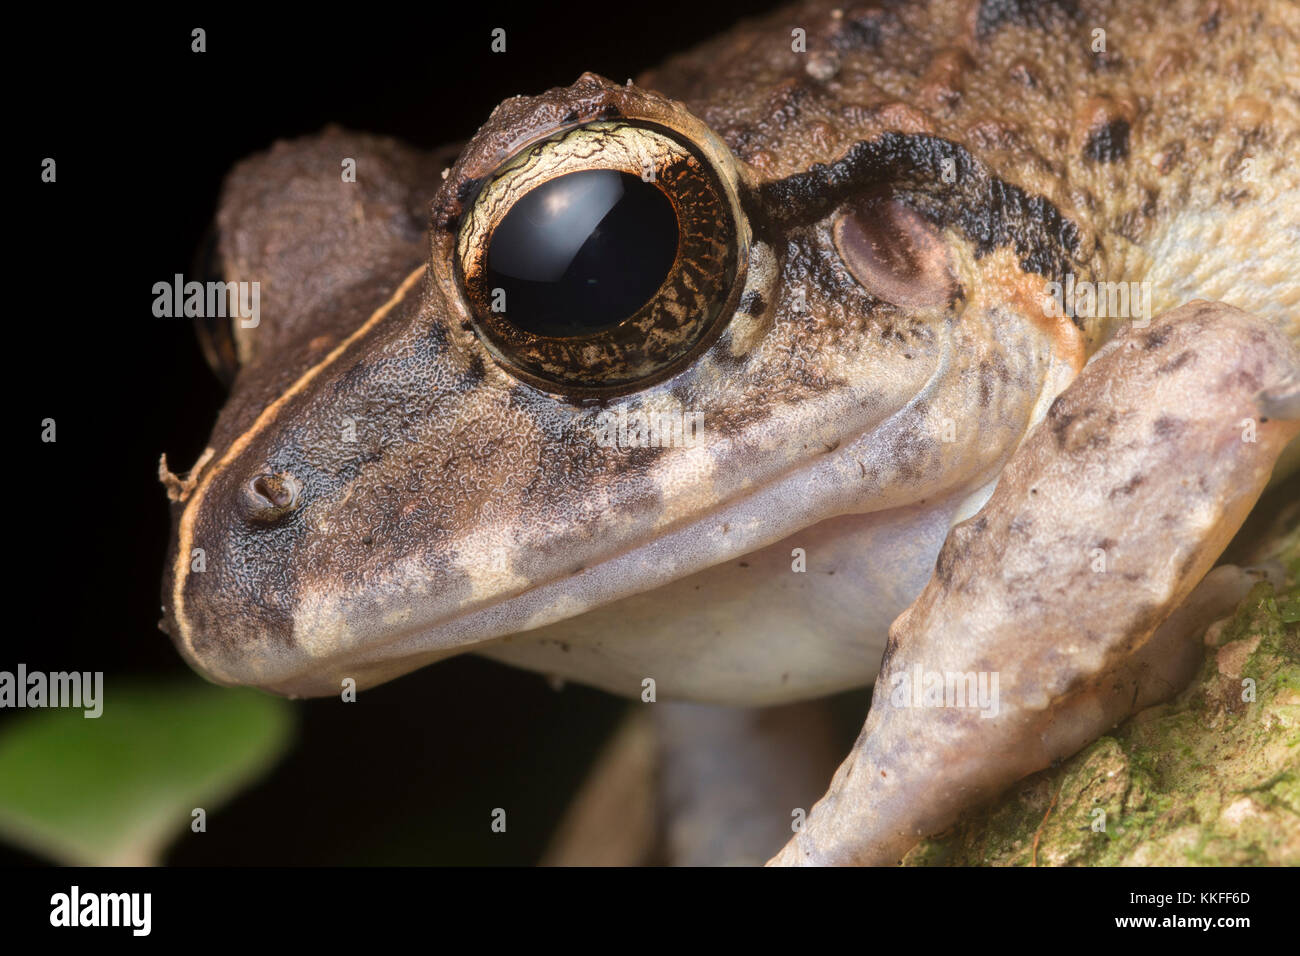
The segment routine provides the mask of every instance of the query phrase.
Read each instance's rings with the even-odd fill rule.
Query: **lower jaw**
[[[651,685],[657,697],[749,706],[769,705],[816,697],[872,683],[878,671],[890,623],[922,590],[964,495],[954,494],[932,502],[862,515],[846,515],[824,520],[768,546],[653,589],[625,597],[572,618],[502,638],[474,650],[494,660],[631,697],[642,697]]]

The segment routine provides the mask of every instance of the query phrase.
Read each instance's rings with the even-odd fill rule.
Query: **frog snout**
[[[291,470],[223,468],[195,488],[177,507],[173,550],[163,588],[164,628],[188,663],[206,678],[220,684],[270,686],[304,666],[303,654],[294,641],[294,616],[300,587],[296,570],[303,531],[301,519],[308,496],[303,480]]]

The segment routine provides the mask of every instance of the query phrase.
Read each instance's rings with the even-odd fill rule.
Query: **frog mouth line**
[[[811,464],[801,463],[728,500],[705,515],[671,527],[607,556],[574,574],[559,574],[508,594],[488,596],[475,606],[458,608],[432,621],[385,632],[348,622],[347,598],[317,601],[294,612],[293,643],[304,664],[262,686],[275,692],[303,696],[337,691],[334,670],[322,677],[321,663],[332,656],[340,661],[337,672],[357,679],[359,686],[373,686],[432,662],[472,651],[515,635],[571,618],[633,594],[646,592],[728,561],[739,559],[835,516],[884,512],[916,503],[909,493],[871,497],[866,508],[861,488],[864,453],[873,445],[889,447],[891,438],[908,431],[915,408],[933,394],[952,364],[952,343],[945,334],[933,371],[906,405],[875,421]],[[923,494],[943,494],[962,484],[983,485],[982,475],[948,474],[943,482]]]
[[[212,654],[212,647],[187,618],[183,595],[197,512],[211,483],[253,437],[275,419],[280,407],[395,307],[425,273],[425,266],[414,270],[385,304],[320,363],[263,410],[252,428],[238,438],[202,477],[180,516],[171,616],[178,623],[176,644],[193,667],[221,684],[252,684],[290,696],[332,695],[338,673],[356,678],[368,687],[442,658],[473,650],[613,603],[631,594],[644,593],[730,560],[741,558],[834,516],[884,512],[965,487],[973,489],[988,483],[986,474],[997,463],[983,460],[938,473],[919,486],[879,478],[874,486],[864,484],[868,464],[884,465],[888,451],[917,433],[919,407],[933,397],[954,367],[952,328],[946,324],[934,355],[934,369],[904,405],[865,422],[834,449],[776,473],[762,485],[741,491],[701,516],[658,530],[575,573],[555,568],[552,574],[504,595],[489,593],[469,606],[437,608],[408,601],[388,608],[381,622],[364,596],[303,592],[291,612],[291,632],[287,641],[268,647],[265,641],[245,641],[239,651],[227,647]],[[428,591],[418,566],[404,574],[400,566],[394,568],[395,591]],[[1043,373],[1034,412],[1027,417],[1020,440],[1045,409],[1053,375]],[[202,653],[195,641],[209,645]]]
[[[843,466],[855,477],[872,447],[891,448],[891,432],[904,432],[910,427],[909,416],[933,395],[952,367],[953,342],[946,333],[933,372],[907,404],[868,426],[813,463],[786,470],[759,487],[733,498],[706,516],[682,524],[614,554],[581,573],[615,582],[638,580],[634,589],[607,586],[604,593],[567,612],[561,605],[565,597],[572,597],[572,577],[557,577],[419,628],[405,629],[372,646],[378,654],[368,655],[365,663],[387,672],[377,683],[437,660],[499,644],[511,637],[573,618],[632,595],[648,592],[725,563],[741,559],[823,522],[850,515],[884,515],[930,500],[957,495],[950,523],[961,522],[979,510],[994,490],[1002,463],[1022,444],[1078,370],[1068,357],[1052,356],[1017,437],[996,458],[980,467],[944,473],[944,479],[921,492],[871,498],[872,507],[864,508],[860,491],[855,493],[853,483],[818,477]],[[535,611],[518,612],[491,638],[468,637],[454,645],[431,649],[422,641],[439,629],[444,639],[466,631],[470,619],[496,616],[504,624],[502,608],[522,598],[547,592],[559,596],[531,602]],[[724,549],[716,548],[718,528],[738,539],[738,529],[749,529],[750,537]],[[708,559],[690,563],[691,541],[708,540]],[[787,501],[811,502],[800,520],[791,521]],[[799,485],[838,489],[832,494],[800,494]],[[782,514],[786,520],[780,524],[760,519],[765,514]],[[653,578],[646,577],[646,568],[657,569]],[[736,515],[752,511],[748,521]]]

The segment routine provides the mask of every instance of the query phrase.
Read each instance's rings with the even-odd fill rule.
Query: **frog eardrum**
[[[568,128],[526,147],[502,163],[484,183],[462,223],[457,241],[457,273],[479,336],[492,356],[514,376],[547,390],[573,394],[627,392],[670,376],[706,348],[725,324],[741,259],[738,203],[724,179],[713,170],[702,152],[668,128],[644,121],[596,121]]]

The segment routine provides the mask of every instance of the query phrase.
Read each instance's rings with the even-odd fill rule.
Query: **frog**
[[[184,474],[159,463],[174,523],[162,584],[162,625],[185,660],[208,680],[299,698],[369,688],[465,652],[645,701],[678,700],[735,708],[777,708],[876,683],[865,733],[776,863],[887,863],[968,806],[1084,744],[1185,673],[1188,627],[1167,627],[1201,593],[1202,614],[1242,591],[1211,568],[1282,460],[1296,457],[1300,273],[1295,56],[1300,47],[1300,10],[1283,0],[807,2],[752,19],[623,83],[587,72],[569,86],[503,100],[469,141],[427,153],[388,138],[330,128],[243,161],[227,177],[216,219],[215,265],[223,282],[258,284],[261,320],[204,323],[205,352],[232,385],[202,457]],[[929,660],[1007,677],[1000,720],[894,704],[885,681]],[[1105,626],[1085,626],[1081,593],[1114,610]]]

